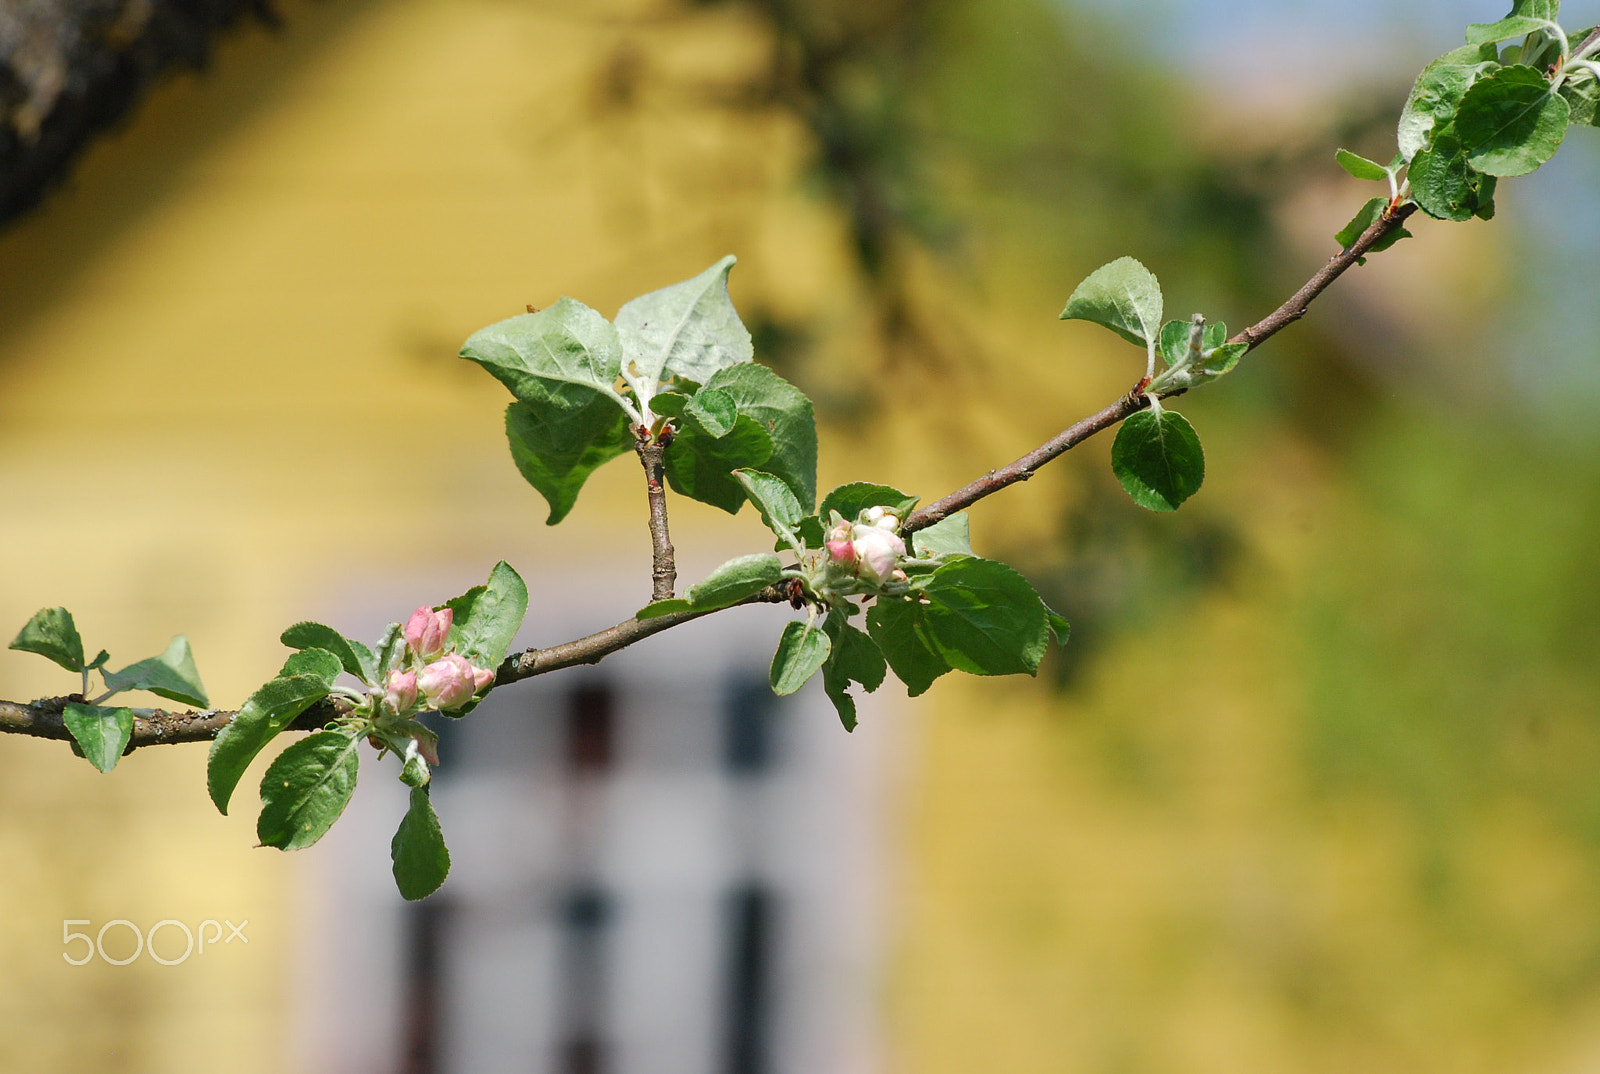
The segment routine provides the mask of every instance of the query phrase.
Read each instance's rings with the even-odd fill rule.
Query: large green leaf
[[[1474,81],[1497,66],[1496,51],[1492,43],[1457,49],[1429,63],[1419,75],[1403,108],[1397,131],[1397,140],[1402,157],[1409,162],[1429,144],[1434,132],[1452,121],[1462,97]]]
[[[1060,315],[1060,319],[1081,319],[1104,325],[1131,342],[1143,346],[1154,342],[1162,322],[1163,299],[1157,278],[1133,257],[1122,257],[1096,270],[1076,288]]]
[[[730,431],[720,437],[714,436],[689,417],[666,449],[664,463],[668,484],[680,494],[735,514],[748,501],[744,488],[732,475],[733,470],[764,466],[773,456],[773,440],[767,429],[753,417],[741,414]]]
[[[909,696],[915,697],[925,692],[936,679],[953,668],[932,642],[925,620],[927,606],[914,597],[879,597],[867,614],[868,633],[896,675],[906,686]]]
[[[224,727],[212,744],[207,762],[207,786],[210,797],[220,812],[226,815],[232,794],[248,766],[267,744],[307,709],[329,695],[333,677],[320,674],[296,674],[290,669],[304,665],[287,663],[284,672],[261,686],[245,701],[236,717]],[[327,652],[323,650],[306,650],[310,652]]]
[[[404,899],[414,901],[424,898],[439,888],[448,874],[451,862],[437,816],[432,807],[427,787],[413,787],[410,793],[409,808],[391,842],[392,871],[398,888]]]
[[[459,356],[477,363],[503,383],[517,398],[537,402],[564,384],[581,385],[606,395],[618,406],[629,409],[613,387],[620,373],[622,351],[616,328],[597,312],[571,298],[564,298],[541,312],[518,315],[480,330],[465,342]]]
[[[104,774],[115,766],[125,750],[133,729],[134,713],[128,708],[67,704],[63,711],[63,722],[89,762]]]
[[[1023,576],[1005,564],[975,557],[963,557],[942,565],[919,586],[929,604],[923,608],[927,636],[952,668],[980,675],[1035,674],[1046,649],[1051,628],[1048,614],[1036,592]]]
[[[446,602],[454,614],[448,642],[453,650],[469,658],[476,666],[493,670],[503,661],[526,614],[528,603],[528,591],[520,575],[503,560],[493,568],[485,585],[474,587],[461,596]]]
[[[695,277],[631,300],[617,313],[616,324],[625,363],[636,380],[652,395],[661,380],[671,375],[703,384],[720,369],[753,360],[752,337],[740,320],[728,294],[727,277],[737,258],[729,255]]]
[[[753,419],[769,434],[772,446],[769,458],[741,464],[774,474],[788,484],[805,511],[812,512],[816,497],[817,438],[812,403],[803,393],[766,367],[751,362],[719,370],[703,386],[726,393],[736,404],[739,414]]]
[[[10,649],[31,652],[44,656],[70,671],[81,671],[84,666],[84,652],[82,642],[70,612],[64,606],[39,610],[22,629],[10,645]]]
[[[107,688],[114,692],[129,690],[145,690],[166,698],[205,708],[209,703],[198,673],[188,639],[183,635],[176,635],[163,655],[139,661],[115,673],[104,672]]]
[[[284,645],[300,650],[319,649],[334,654],[343,670],[370,685],[378,682],[378,671],[375,656],[363,643],[345,637],[329,626],[311,621],[304,621],[287,628],[279,637]]]
[[[560,384],[548,389],[534,381],[520,400],[509,405],[504,421],[513,460],[522,476],[545,498],[549,507],[547,525],[556,525],[570,512],[585,481],[596,468],[633,448],[635,437],[628,417],[608,395],[582,385]]]
[[[356,787],[359,766],[358,749],[361,740],[336,731],[321,731],[293,744],[275,759],[264,774],[261,785],[262,809],[256,826],[260,844],[287,850],[301,849],[317,842],[340,816]]]
[[[1455,120],[1456,133],[1467,152],[1468,163],[1478,171],[1499,177],[1518,176],[1533,172],[1556,153],[1566,133],[1571,109],[1565,98],[1551,90],[1550,83],[1540,71],[1532,67],[1519,65],[1502,68],[1475,82],[1463,96]]]
[[[1439,219],[1463,221],[1477,215],[1492,216],[1492,197],[1495,177],[1482,175],[1469,165],[1465,148],[1456,136],[1453,123],[1447,123],[1434,133],[1431,144],[1413,157],[1408,174],[1414,199],[1425,212]]]
[[[1199,439],[1189,422],[1179,414],[1169,410],[1153,408],[1136,412],[1124,421],[1113,444],[1111,456],[1113,470],[1123,487],[1139,505],[1155,511],[1172,511],[1201,487],[1204,475],[1204,460]]]
[[[769,682],[774,692],[779,695],[793,694],[821,669],[830,652],[831,644],[827,633],[818,625],[797,621],[789,621],[781,635],[769,672]]]

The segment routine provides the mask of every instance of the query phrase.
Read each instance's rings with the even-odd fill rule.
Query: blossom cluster
[[[429,708],[444,711],[459,710],[493,682],[495,671],[474,666],[466,657],[449,650],[448,638],[453,622],[453,610],[448,607],[437,610],[423,605],[412,614],[402,631],[410,656],[402,667],[390,671],[386,683],[384,705],[401,716],[416,708],[419,695]]]

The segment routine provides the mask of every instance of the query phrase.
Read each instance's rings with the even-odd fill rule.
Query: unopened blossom
[[[882,585],[891,578],[899,558],[905,555],[906,551],[903,540],[891,530],[871,524],[856,524],[852,530],[852,543],[857,560],[857,577]]]
[[[477,669],[465,657],[452,653],[426,666],[416,673],[417,687],[433,708],[441,710],[453,710],[461,707],[469,701],[477,690]]]
[[[403,634],[409,646],[422,660],[430,660],[444,652],[453,620],[453,610],[448,607],[436,611],[427,606],[422,606],[415,611],[404,626]]]
[[[407,712],[415,703],[418,693],[417,676],[415,672],[395,670],[390,672],[386,684],[385,703],[397,713]]]

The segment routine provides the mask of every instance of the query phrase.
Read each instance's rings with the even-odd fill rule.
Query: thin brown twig
[[[674,550],[670,540],[664,480],[664,454],[669,441],[665,434],[661,437],[644,436],[635,441],[635,448],[646,475],[649,510],[649,526],[652,542],[652,600],[664,600],[674,597],[676,576]]]
[[[992,471],[938,501],[912,513],[902,527],[906,533],[922,529],[1014,483],[1028,479],[1038,469],[1090,437],[1149,405],[1149,397],[1137,388],[1100,411],[1081,420],[1009,465]],[[712,611],[687,611],[641,620],[635,617],[575,641],[509,655],[497,670],[496,687],[581,664],[591,664],[654,634],[708,615]],[[1413,203],[1391,208],[1347,249],[1333,258],[1282,306],[1229,341],[1249,343],[1251,350],[1304,315],[1311,301],[1416,210]],[[233,711],[169,712],[157,710],[136,716],[128,750],[151,745],[212,740],[237,714]],[[675,582],[673,553],[667,533],[664,490],[659,483],[665,444],[639,441],[635,444],[646,471],[651,503],[651,529],[654,548],[653,599],[671,598]],[[0,732],[70,741],[61,713],[67,703],[82,703],[80,694],[22,704],[0,700]],[[291,725],[294,730],[315,730],[348,711],[346,703],[327,700],[311,707]],[[788,602],[789,593],[770,587],[738,604]]]

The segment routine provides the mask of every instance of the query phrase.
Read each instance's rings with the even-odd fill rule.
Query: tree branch
[[[1150,405],[1140,386],[1098,412],[1083,419],[1009,465],[999,468],[908,516],[901,530],[914,533],[1016,482],[1027,480],[1035,471],[1083,441]],[[712,613],[691,610],[643,620],[633,618],[583,638],[543,649],[530,649],[507,657],[497,670],[496,687],[580,664],[590,664],[655,634]],[[1333,258],[1281,307],[1231,339],[1255,347],[1304,315],[1311,301],[1417,209],[1413,203],[1389,209],[1348,248]],[[655,439],[635,441],[647,478],[653,551],[653,600],[671,598],[675,584],[674,556],[668,533],[662,472],[665,444]],[[212,740],[237,714],[218,710],[176,713],[150,709],[136,717],[128,751],[143,746]],[[84,703],[80,694],[21,704],[0,700],[0,732],[63,740],[72,739],[60,716],[66,703]],[[297,730],[315,730],[349,711],[347,702],[326,700],[308,709],[290,727]],[[770,587],[738,604],[781,603],[791,599],[788,590]]]
[[[646,475],[649,506],[649,525],[652,541],[652,600],[664,600],[674,597],[676,574],[674,552],[669,533],[664,480],[664,453],[671,436],[664,432],[660,437],[644,437],[635,440],[635,448]]]

